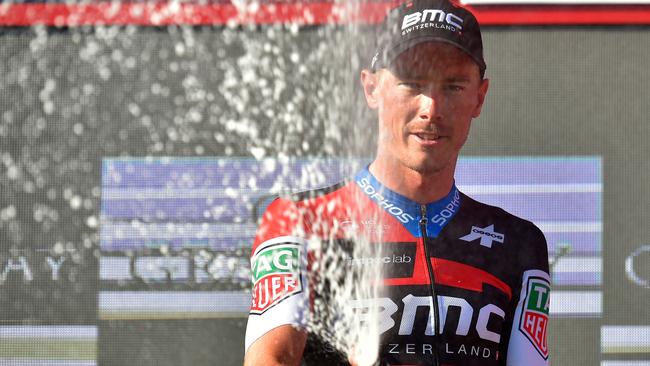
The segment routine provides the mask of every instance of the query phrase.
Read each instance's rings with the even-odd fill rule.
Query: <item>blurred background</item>
[[[358,82],[359,71],[370,63],[374,50],[375,25],[396,1],[363,2],[214,0],[210,1],[128,2],[0,2],[0,365],[239,365],[243,359],[243,341],[250,296],[249,254],[258,218],[274,193],[326,186],[348,176],[373,157],[377,118],[366,107]],[[650,365],[650,99],[647,91],[650,84],[650,1],[467,1],[482,23],[490,91],[481,117],[475,121],[456,176],[460,190],[484,202],[496,204],[538,224],[547,236],[554,287],[549,338],[552,365]]]

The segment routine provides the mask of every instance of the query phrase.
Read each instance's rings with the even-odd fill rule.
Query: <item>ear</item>
[[[478,98],[477,102],[478,102],[476,106],[473,114],[473,118],[476,118],[480,115],[485,98],[489,88],[489,79],[483,79],[480,83],[478,90]]]
[[[368,105],[371,109],[377,109],[379,104],[377,96],[378,85],[379,81],[379,71],[373,72],[367,69],[363,69],[361,72],[360,79],[364,92],[365,97]]]

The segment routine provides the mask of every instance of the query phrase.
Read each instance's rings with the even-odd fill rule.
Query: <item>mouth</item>
[[[431,146],[436,144],[440,142],[440,140],[444,138],[444,136],[441,136],[435,133],[425,132],[415,132],[411,134],[418,143],[425,146]]]
[[[426,141],[434,141],[439,139],[439,137],[437,134],[425,133],[415,133],[414,135],[421,140]]]

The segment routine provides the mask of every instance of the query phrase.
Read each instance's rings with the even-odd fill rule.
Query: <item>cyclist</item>
[[[382,262],[384,277],[381,297],[372,302],[354,301],[357,310],[379,303],[379,364],[391,365],[548,365],[548,349],[546,341],[550,285],[547,250],[544,236],[536,226],[499,208],[480,203],[461,193],[455,186],[454,175],[459,153],[467,138],[472,120],[479,116],[489,87],[479,25],[473,13],[449,0],[409,0],[391,11],[384,22],[378,50],[369,69],[362,70],[360,78],[368,106],[377,111],[379,127],[378,146],[375,160],[352,179],[329,188],[274,200],[265,213],[253,247],[253,300],[247,328],[245,365],[355,364],[354,355],[341,355],[309,331],[306,319],[313,316],[321,294],[310,292],[315,277],[312,265],[319,254],[310,252],[309,241],[313,238],[344,241],[350,236],[345,224],[352,223],[352,231],[381,231],[380,258],[348,258],[344,265],[361,267],[369,262]]]

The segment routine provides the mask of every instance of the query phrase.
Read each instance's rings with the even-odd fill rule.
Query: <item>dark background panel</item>
[[[243,365],[243,353],[241,349],[244,342],[244,335],[246,319],[240,318],[227,318],[215,320],[142,320],[116,321],[101,321],[98,341],[101,346],[98,351],[98,365],[107,366],[138,365],[144,366],[153,365]]]
[[[600,365],[601,356],[597,353],[600,346],[600,332],[601,320],[596,318],[568,319],[557,319],[552,319],[549,327],[548,340],[549,350],[551,350],[550,359],[551,365],[567,365],[596,366]]]
[[[94,323],[96,318],[97,272],[101,158],[120,156],[372,156],[377,125],[358,88],[358,71],[372,56],[371,29],[278,26],[233,28],[138,28],[129,26],[53,30],[40,27],[13,30],[0,34],[0,238],[2,258],[23,252],[36,261],[35,248],[70,256],[70,270],[59,287],[43,282],[29,287],[0,285],[2,310],[12,323]],[[482,116],[476,121],[463,154],[470,156],[550,155],[555,156],[594,155],[603,156],[603,257],[603,324],[648,324],[650,291],[634,285],[625,277],[624,264],[628,254],[650,240],[650,162],[647,86],[650,78],[646,60],[650,59],[650,31],[640,28],[490,28],[484,33],[490,90]],[[229,324],[139,321],[132,323],[100,323],[99,344],[100,363],[113,362],[111,357],[134,357],[124,365],[166,359],[209,364],[223,356],[203,353],[203,342],[191,334],[229,335],[223,357],[241,347],[244,327],[240,321]],[[554,365],[592,365],[601,358],[596,320],[552,319]],[[158,337],[161,332],[181,334],[188,353],[173,353],[175,339]],[[131,346],[120,338],[132,331],[141,335]],[[574,352],[577,332],[585,342],[581,352]]]

